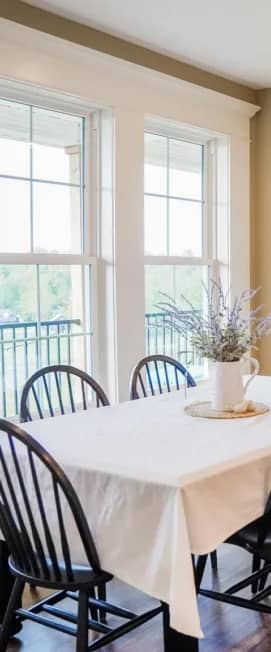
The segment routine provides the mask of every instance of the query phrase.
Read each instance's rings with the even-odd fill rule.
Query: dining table
[[[234,532],[262,514],[271,488],[271,411],[252,417],[229,419],[191,417],[185,410],[188,404],[210,399],[210,386],[206,382],[196,387],[118,404],[24,423],[22,427],[42,444],[63,468],[74,486],[85,512],[98,552],[102,567],[117,578],[166,603],[169,607],[169,619],[165,636],[166,652],[195,652],[204,633],[201,626],[196,594],[192,556],[210,553]],[[249,399],[271,406],[271,377],[257,376],[246,393]],[[73,561],[84,562],[77,538],[71,534]],[[50,506],[46,499],[46,484],[43,489],[43,497],[49,511]]]

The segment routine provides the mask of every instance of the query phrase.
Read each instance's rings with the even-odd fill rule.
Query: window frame
[[[189,256],[187,259],[193,258],[198,260],[206,257],[206,212],[205,187],[205,180],[206,174],[205,165],[205,146],[203,143],[190,140],[189,138],[185,139],[183,135],[179,138],[175,133],[174,135],[145,128],[144,131],[144,135],[151,135],[166,138],[167,163],[166,167],[167,185],[167,193],[161,193],[149,192],[144,189],[144,198],[149,197],[165,199],[166,200],[167,228],[167,239],[166,248],[169,253],[170,228],[169,217],[169,206],[170,200],[174,200],[197,204],[201,206],[201,230],[202,256]],[[170,163],[169,159],[170,145],[170,140],[181,142],[186,144],[197,145],[202,148],[201,167],[201,199],[189,197],[173,196],[169,191],[169,183]],[[156,257],[162,258],[166,257],[171,259],[174,258],[187,258],[184,256],[172,255],[168,253]],[[144,254],[146,258],[152,258],[156,255],[146,253],[144,245]]]
[[[83,271],[89,269],[89,297],[86,293],[85,274],[82,273],[83,283],[82,287],[84,327],[83,333],[84,341],[84,357],[86,370],[90,371],[89,364],[91,360],[91,373],[96,376],[98,369],[98,294],[97,287],[98,247],[97,238],[98,204],[97,181],[95,169],[98,169],[99,147],[96,136],[97,130],[97,122],[96,117],[99,110],[91,104],[85,104],[72,96],[68,97],[62,96],[58,93],[37,88],[33,89],[13,82],[0,82],[0,99],[80,117],[84,119],[82,133],[82,166],[80,187],[81,191],[81,200],[84,192],[84,199],[81,210],[81,233],[82,249],[81,253],[21,253],[5,253],[0,251],[0,265],[29,265],[35,267],[42,265],[79,265]],[[37,286],[37,304],[39,307],[39,294]],[[89,305],[89,314],[84,313]],[[40,314],[38,314],[38,322],[40,322]]]
[[[203,208],[202,215],[202,248],[203,252],[202,256],[173,256],[169,254],[161,255],[156,255],[146,254],[144,249],[144,265],[181,265],[190,266],[199,265],[213,267],[216,261],[215,250],[215,245],[216,219],[214,194],[215,176],[215,148],[216,146],[214,138],[204,137],[200,134],[196,137],[194,132],[175,127],[174,129],[164,126],[158,127],[155,122],[152,128],[152,122],[145,122],[144,134],[149,133],[156,135],[175,139],[193,144],[201,145],[203,148],[203,173],[202,204]]]
[[[202,256],[188,256],[154,255],[146,254],[144,244],[144,269],[148,266],[155,266],[206,267],[208,278],[213,278],[217,280],[220,274],[220,264],[217,257],[217,164],[216,156],[217,152],[217,142],[214,133],[209,133],[205,131],[187,128],[176,125],[172,126],[162,122],[161,125],[158,121],[146,120],[144,127],[144,139],[146,133],[172,138],[193,144],[201,145],[203,149],[202,182]],[[196,382],[205,382],[207,377],[210,372],[210,364],[204,365],[205,370],[203,379]],[[229,259],[227,262],[227,269],[229,264]],[[144,198],[145,196],[145,186],[144,188]]]

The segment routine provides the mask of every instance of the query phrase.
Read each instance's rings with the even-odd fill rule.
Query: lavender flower
[[[163,324],[183,335],[190,333],[192,345],[201,357],[205,357],[215,361],[231,362],[239,360],[250,348],[256,348],[257,341],[263,336],[271,333],[271,313],[263,318],[258,316],[264,306],[260,305],[244,315],[244,309],[258,293],[259,289],[247,289],[234,299],[231,309],[229,305],[229,294],[224,292],[220,279],[218,282],[212,279],[208,287],[202,282],[203,289],[206,299],[206,312],[196,310],[191,302],[181,294],[181,298],[186,305],[187,309],[180,308],[172,297],[162,293],[164,299],[157,306],[164,315]]]

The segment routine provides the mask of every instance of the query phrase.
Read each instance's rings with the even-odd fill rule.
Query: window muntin
[[[6,206],[10,221],[3,243],[0,247],[2,253],[48,253],[81,254],[83,246],[84,187],[83,178],[83,154],[84,118],[26,105],[11,101],[0,100],[0,206]],[[0,214],[0,227],[2,234],[5,230],[7,212],[2,210]]]
[[[204,149],[202,145],[192,143],[161,135],[145,133],[145,254],[190,257],[199,257],[204,255],[203,219],[204,215],[203,177],[204,161]]]

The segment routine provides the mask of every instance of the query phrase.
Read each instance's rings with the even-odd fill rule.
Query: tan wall
[[[259,103],[263,109],[251,120],[251,287],[262,287],[258,298],[265,306],[265,312],[271,311],[271,88],[259,92]],[[257,356],[261,365],[261,373],[271,374],[271,335],[262,340],[259,351]]]

